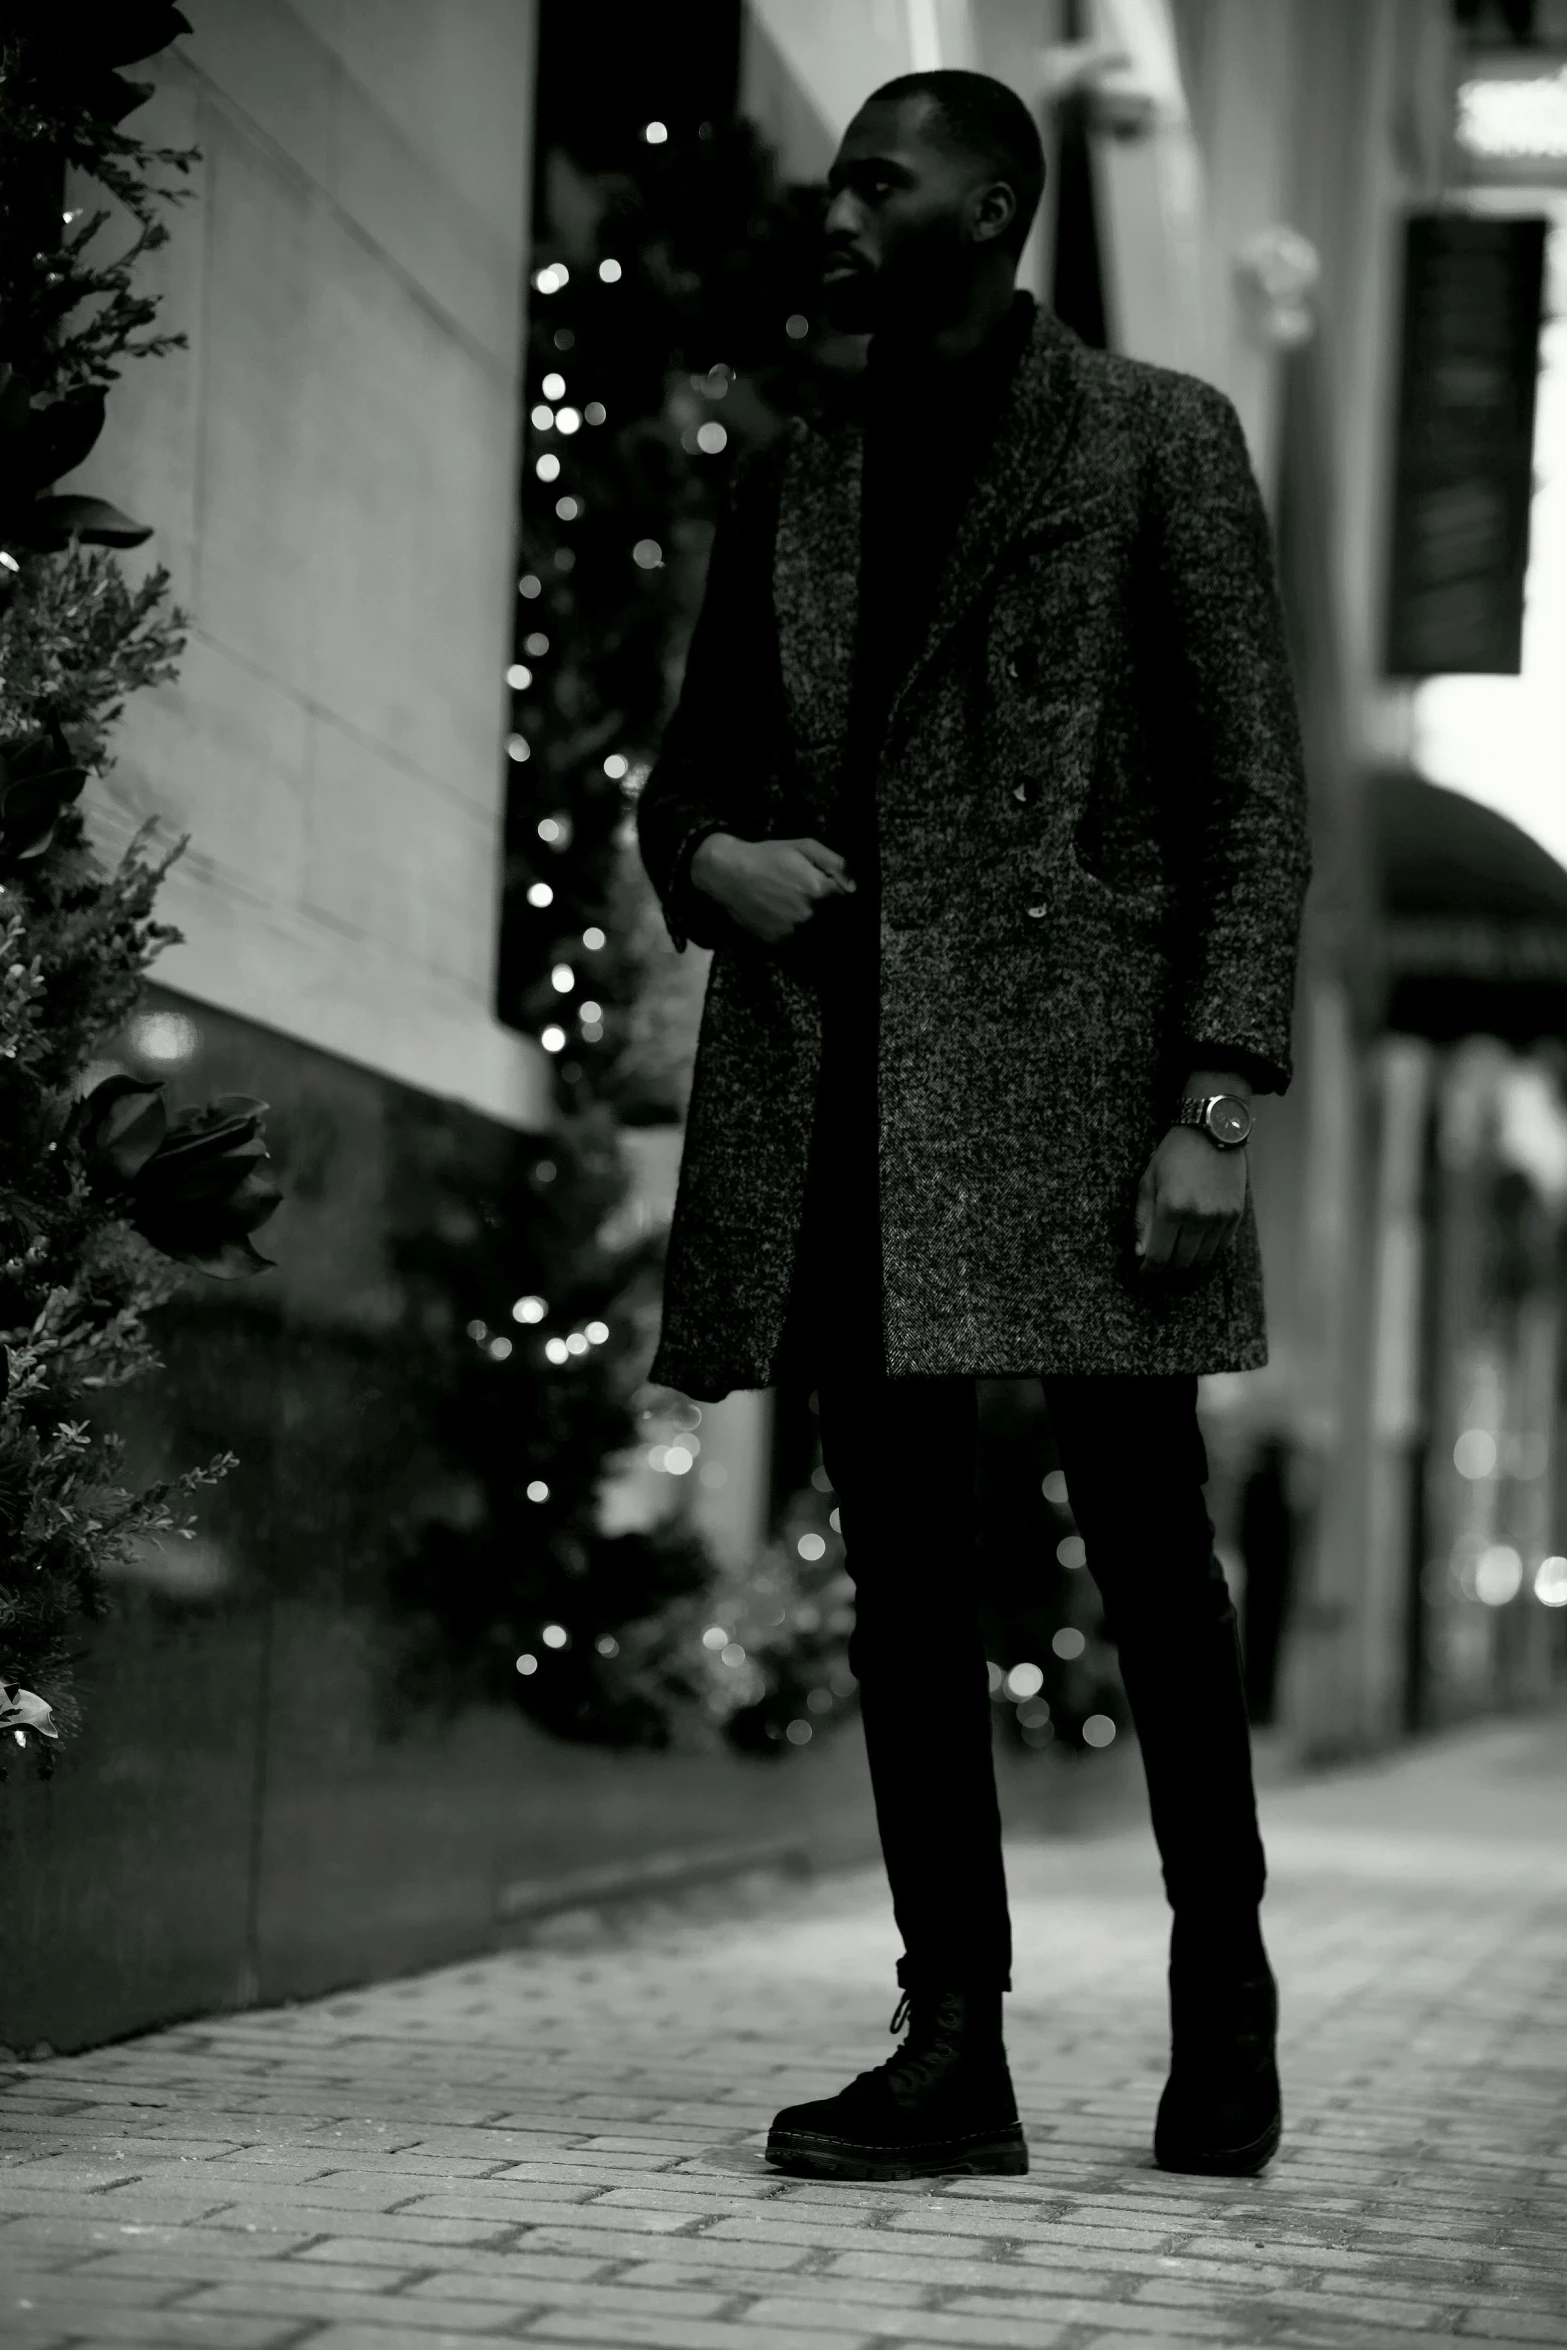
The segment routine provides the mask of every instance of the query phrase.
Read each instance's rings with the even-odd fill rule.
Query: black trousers
[[[904,1954],[899,1978],[1010,1986],[1011,1947],[991,1742],[991,1705],[975,1590],[977,1389],[973,1378],[886,1377],[881,1338],[882,1278],[876,1172],[876,899],[839,901],[816,949],[823,996],[824,1052],[799,1268],[777,1378],[817,1391],[824,1469],[835,1491],[858,1615],[849,1655],[859,1688],[878,1822]],[[1238,1629],[1203,1496],[1208,1472],[1193,1376],[1043,1378],[1042,1383],[1075,1515],[1104,1605],[1142,1754],[1165,1887],[1182,1929],[1199,1939],[1254,1920],[1264,1887]]]
[[[977,1394],[972,1378],[885,1378],[848,1364],[820,1371],[817,1388],[824,1466],[836,1493],[858,1615],[849,1658],[857,1677],[880,1835],[904,1952],[899,1979],[1010,1986],[1011,1944],[991,1743],[991,1704],[976,1605],[974,1557]],[[1207,1464],[1196,1416],[1196,1379],[1108,1377],[1043,1380],[1072,1505],[1104,1603],[1140,1745],[1166,1890],[1178,1918],[1203,1934],[1254,1913],[1264,1885],[1236,1617],[1217,1559],[1203,1493]]]

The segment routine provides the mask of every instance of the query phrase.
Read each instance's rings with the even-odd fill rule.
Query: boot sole
[[[892,2180],[941,2175],[1020,2175],[1028,2173],[1028,2152],[1020,2123],[997,2132],[909,2147],[860,2145],[853,2141],[799,2132],[772,2132],[764,2156],[772,2166],[799,2176],[851,2180]]]
[[[1278,2150],[1282,2131],[1282,2115],[1278,2114],[1255,2140],[1234,2148],[1184,2148],[1155,2140],[1155,2158],[1157,2166],[1167,2171],[1197,2175],[1228,2176],[1250,2176],[1261,2170]]]

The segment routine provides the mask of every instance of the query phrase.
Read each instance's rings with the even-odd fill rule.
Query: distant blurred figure
[[[1238,1533],[1245,1574],[1241,1615],[1246,1694],[1250,1720],[1256,1725],[1269,1725],[1275,1720],[1277,1675],[1283,1632],[1289,1605],[1293,1563],[1293,1522],[1287,1487],[1288,1445],[1276,1434],[1262,1440],[1241,1492]]]

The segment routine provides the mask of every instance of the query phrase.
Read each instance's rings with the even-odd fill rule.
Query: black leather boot
[[[1000,2032],[1000,1993],[931,1988],[905,1990],[890,2028],[896,2032],[908,2020],[908,2036],[893,2058],[857,2078],[837,2096],[783,2109],[773,2123],[765,2153],[770,2164],[793,2173],[819,2178],[896,2179],[945,2174],[1022,2174],[1029,2163]]]
[[[1233,1940],[1181,1933],[1179,1923],[1172,1940],[1169,1976],[1172,2043],[1171,2071],[1158,2108],[1154,2144],[1156,2163],[1168,2171],[1243,2177],[1260,2171],[1278,2149],[1282,2125],[1281,2093],[1276,2061],[1277,1987],[1259,1937],[1252,1928]]]

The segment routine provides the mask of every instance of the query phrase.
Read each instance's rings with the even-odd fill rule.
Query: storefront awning
[[[1444,1041],[1479,1032],[1524,1045],[1548,1036],[1567,1037],[1567,870],[1522,830],[1492,810],[1408,772],[1387,772],[1371,778],[1369,816],[1379,882],[1384,962],[1388,985],[1387,1026]]]

